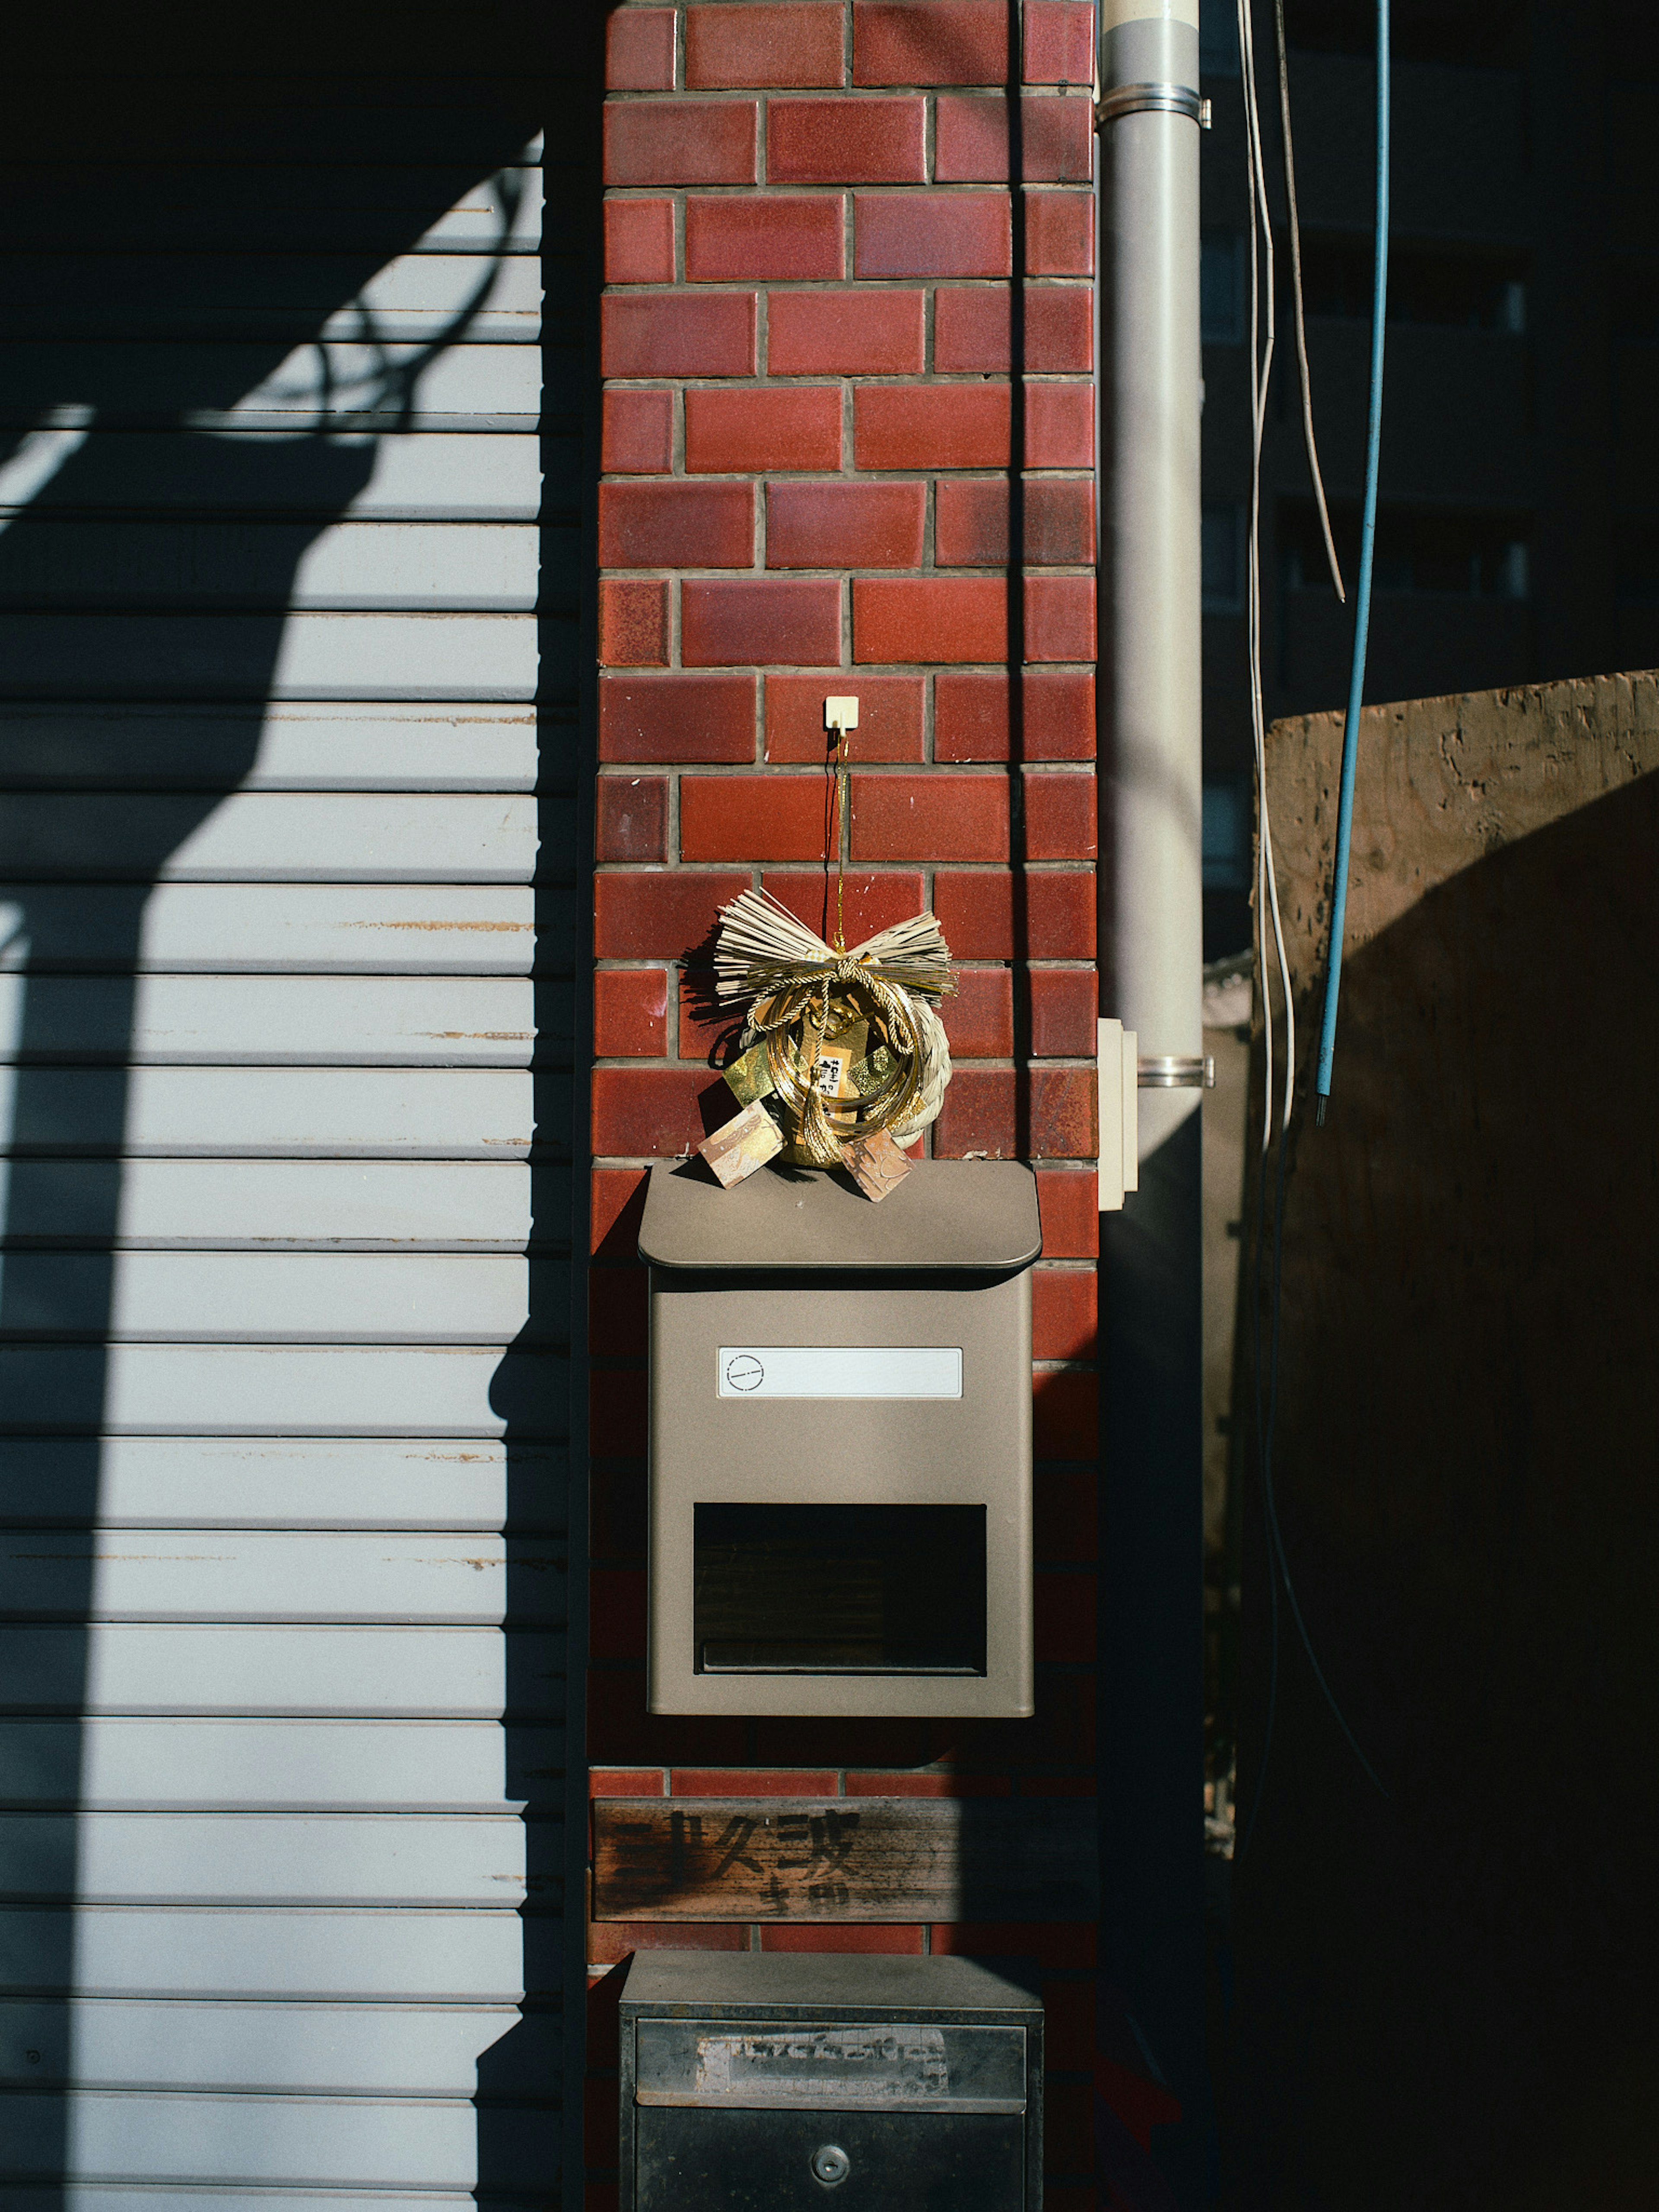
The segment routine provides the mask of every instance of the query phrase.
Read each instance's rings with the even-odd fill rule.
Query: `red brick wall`
[[[1092,228],[1090,0],[629,0],[610,19],[607,188],[593,1108],[592,1756],[595,1794],[1068,1793],[1093,1790],[1095,1328]],[[1038,1717],[1021,1723],[654,1719],[643,1711],[644,1278],[634,1255],[643,1163],[683,1154],[734,1109],[711,1063],[720,1032],[698,1016],[696,982],[719,905],[761,881],[816,927],[825,926],[823,697],[860,696],[847,854],[849,942],[931,902],[961,968],[960,994],[945,1006],[957,1072],[931,1142],[938,1157],[1030,1158],[1038,1167],[1046,1254],[1036,1278]],[[596,1971],[646,1943],[1036,1954],[1050,1977],[1052,2203],[1092,2202],[1085,2076],[1091,2058],[1090,1927],[593,1926]],[[588,2160],[603,2197],[614,2083],[596,2080]],[[1011,87],[1023,69],[1018,131],[1010,131]],[[1013,137],[1024,184],[1009,191]]]

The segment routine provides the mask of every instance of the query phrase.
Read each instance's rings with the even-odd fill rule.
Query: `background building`
[[[1644,665],[1659,657],[1659,451],[1652,429],[1659,345],[1659,253],[1647,114],[1659,70],[1659,24],[1626,0],[1570,8],[1510,0],[1398,0],[1394,9],[1393,233],[1379,525],[1367,698],[1382,701]],[[1233,8],[1204,0],[1203,60],[1216,120],[1202,147],[1204,211],[1206,955],[1216,958],[1248,941],[1250,742],[1244,673],[1244,526],[1249,483],[1249,249],[1243,133]],[[1352,583],[1362,480],[1371,266],[1375,11],[1368,0],[1285,0],[1316,424],[1339,547]],[[1330,591],[1304,452],[1290,310],[1288,234],[1278,198],[1279,349],[1265,447],[1262,517],[1265,690],[1268,719],[1339,706],[1346,696],[1352,619]],[[1273,9],[1257,5],[1255,39],[1271,179],[1279,138]]]

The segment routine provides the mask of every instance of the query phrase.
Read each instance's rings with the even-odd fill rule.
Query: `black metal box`
[[[961,1958],[661,1952],[635,1955],[621,1997],[621,2212],[1041,2212],[1042,2008],[1036,1996],[992,1970]]]

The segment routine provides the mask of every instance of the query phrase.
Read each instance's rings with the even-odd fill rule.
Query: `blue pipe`
[[[1376,40],[1376,180],[1370,393],[1363,517],[1350,686],[1345,722],[1328,958],[1316,1079],[1316,1121],[1322,1126],[1330,1091],[1341,975],[1359,720],[1367,653],[1378,483],[1385,338],[1389,188],[1390,76],[1389,0],[1378,0]]]

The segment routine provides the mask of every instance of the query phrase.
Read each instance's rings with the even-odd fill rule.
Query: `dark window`
[[[1527,264],[1524,256],[1465,252],[1395,242],[1389,252],[1388,311],[1389,323],[1411,323],[1475,328],[1519,334],[1525,330]],[[1309,315],[1370,321],[1374,258],[1370,237],[1315,233],[1304,235],[1302,243],[1304,301]],[[1285,303],[1289,300],[1290,265],[1288,250],[1277,261]]]
[[[695,1508],[694,1634],[697,1671],[982,1674],[986,1672],[986,1514],[983,1505],[698,1504]]]
[[[1202,235],[1200,258],[1200,307],[1202,343],[1212,344],[1241,344],[1247,337],[1247,267],[1245,239],[1239,232],[1206,231]]]
[[[1527,58],[1526,9],[1522,0],[1393,0],[1390,14],[1390,51],[1395,60],[1511,68],[1523,66]],[[1311,51],[1370,56],[1376,51],[1376,0],[1286,0],[1286,37],[1291,47]],[[1263,31],[1255,33],[1259,69],[1263,48]],[[1267,15],[1267,45],[1272,46],[1271,14]]]
[[[1644,518],[1629,517],[1620,520],[1615,530],[1617,597],[1623,601],[1651,604],[1659,600],[1659,524]]]
[[[1376,591],[1526,599],[1529,592],[1529,518],[1514,514],[1484,514],[1425,508],[1382,507],[1377,517],[1374,583]],[[1279,550],[1286,588],[1329,590],[1328,568],[1316,510],[1311,501],[1285,502],[1279,511]],[[1331,509],[1332,530],[1345,575],[1352,582],[1358,574],[1360,511],[1357,504],[1340,503]]]
[[[1235,613],[1243,608],[1244,592],[1243,510],[1238,504],[1205,504],[1201,516],[1201,595],[1203,612]]]
[[[1201,75],[1236,77],[1240,75],[1237,11],[1231,0],[1200,0],[1200,64]]]

